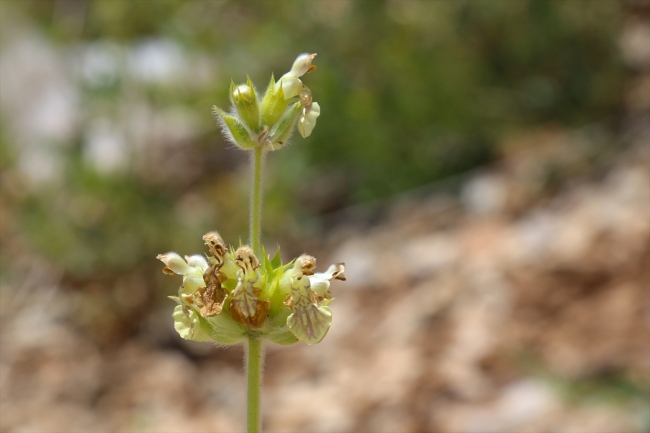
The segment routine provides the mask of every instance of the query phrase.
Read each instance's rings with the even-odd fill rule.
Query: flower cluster
[[[261,101],[253,84],[248,77],[246,84],[236,85],[232,81],[230,89],[231,110],[228,114],[214,105],[213,112],[220,124],[224,134],[232,143],[241,148],[248,150],[262,146],[267,150],[277,150],[285,146],[292,134],[296,124],[301,135],[305,137],[310,135],[320,114],[320,105],[313,101],[311,91],[299,78],[317,68],[311,63],[317,54],[301,54],[295,61],[290,71],[285,74],[276,82],[273,76]]]
[[[333,264],[325,273],[315,273],[316,258],[304,254],[288,264],[281,264],[279,250],[271,260],[264,252],[260,261],[248,246],[242,246],[237,249],[227,247],[218,233],[212,232],[202,237],[210,250],[207,256],[196,255],[183,257],[172,252],[157,256],[165,265],[163,273],[183,275],[183,281],[177,296],[169,297],[178,303],[173,314],[175,328],[183,339],[201,342],[213,341],[222,344],[234,344],[251,336],[267,338],[279,344],[288,345],[301,341],[310,345],[320,342],[329,330],[331,323],[331,312],[328,305],[333,299],[329,290],[331,280],[345,280],[343,263]]]

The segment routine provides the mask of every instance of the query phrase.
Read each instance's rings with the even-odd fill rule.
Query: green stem
[[[263,356],[262,339],[253,335],[249,335],[248,344],[248,349],[246,353],[247,381],[247,433],[260,433],[261,429],[260,408]],[[261,233],[262,191],[262,174],[264,159],[264,150],[261,146],[255,149],[251,155],[252,173],[252,182],[250,212],[250,237],[249,241],[254,252],[258,257],[262,258]]]
[[[261,224],[262,202],[262,174],[264,159],[264,150],[261,146],[254,149],[251,160],[252,166],[252,187],[250,209],[250,237],[249,241],[254,252],[260,258],[262,254],[261,241]]]
[[[247,397],[248,401],[247,408],[247,433],[260,433],[261,429],[260,408],[262,368],[264,355],[262,345],[262,339],[253,336],[249,336],[247,355]]]

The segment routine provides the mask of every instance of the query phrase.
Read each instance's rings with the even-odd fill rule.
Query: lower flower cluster
[[[183,339],[200,342],[215,342],[226,345],[237,343],[249,337],[266,338],[283,345],[290,345],[301,341],[310,345],[321,341],[330,328],[332,315],[328,305],[333,299],[329,290],[331,281],[336,279],[345,281],[344,263],[332,264],[325,273],[315,273],[316,260],[313,256],[303,255],[285,265],[281,263],[279,250],[271,260],[264,252],[260,261],[249,246],[242,246],[236,249],[227,246],[217,232],[211,232],[202,237],[209,249],[209,254],[182,257],[172,252],[156,256],[165,264],[164,273],[183,275],[183,281],[177,296],[169,297],[178,303],[173,313],[174,327]]]

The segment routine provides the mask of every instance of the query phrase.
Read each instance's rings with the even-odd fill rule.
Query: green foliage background
[[[246,157],[225,145],[210,114],[211,104],[226,106],[229,80],[244,81],[247,74],[263,89],[271,72],[281,77],[299,52],[317,52],[317,71],[304,78],[323,110],[316,129],[307,141],[295,136],[292,147],[269,156],[265,225],[266,241],[273,242],[306,231],[304,221],[352,204],[384,198],[472,168],[500,157],[500,141],[508,134],[546,124],[574,127],[617,115],[624,70],[617,57],[616,38],[620,17],[619,2],[586,0],[448,1],[278,1],[256,2],[222,1],[102,1],[50,2],[25,0],[1,3],[4,20],[15,20],[48,41],[57,53],[74,53],[77,48],[110,42],[121,54],[149,40],[170,41],[187,56],[207,62],[210,79],[195,79],[196,63],[176,65],[187,77],[179,82],[155,83],[135,80],[120,65],[118,74],[90,84],[79,81],[81,115],[70,143],[60,147],[64,172],[60,183],[24,190],[14,169],[18,163],[20,146],[5,127],[10,121],[5,111],[0,118],[2,166],[14,188],[4,192],[6,207],[16,228],[20,242],[62,266],[74,278],[103,275],[140,266],[155,268],[154,254],[171,249],[186,253],[198,250],[202,233],[217,228],[230,243],[247,237]],[[114,174],[99,173],[84,161],[85,128],[97,116],[113,119],[118,126],[125,122],[134,99],[157,112],[178,112],[190,120],[195,132],[182,149],[149,162],[163,167],[153,176],[145,164]],[[164,170],[164,161],[184,161],[180,169]],[[136,139],[127,139],[128,146],[137,147]]]

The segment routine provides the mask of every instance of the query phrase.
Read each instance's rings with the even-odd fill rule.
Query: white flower
[[[179,291],[179,295],[189,295],[196,291],[198,288],[205,287],[203,276],[208,267],[208,263],[204,257],[200,255],[194,255],[189,257],[185,257],[185,260],[179,255],[170,251],[169,253],[157,255],[157,259],[161,260],[166,266],[162,271],[168,274],[175,273],[183,276],[183,284]]]
[[[319,298],[330,298],[331,296],[329,292],[330,283],[334,278],[342,281],[346,280],[344,275],[345,265],[344,263],[337,263],[330,266],[326,272],[322,273],[318,273],[308,276],[311,288]]]
[[[306,73],[313,71],[316,68],[311,63],[316,56],[316,54],[309,54],[305,53],[298,56],[294,62],[290,71],[282,76],[280,80],[276,84],[276,90],[278,85],[281,85],[283,90],[284,98],[288,99],[298,95],[303,85],[299,77],[303,76]]]

